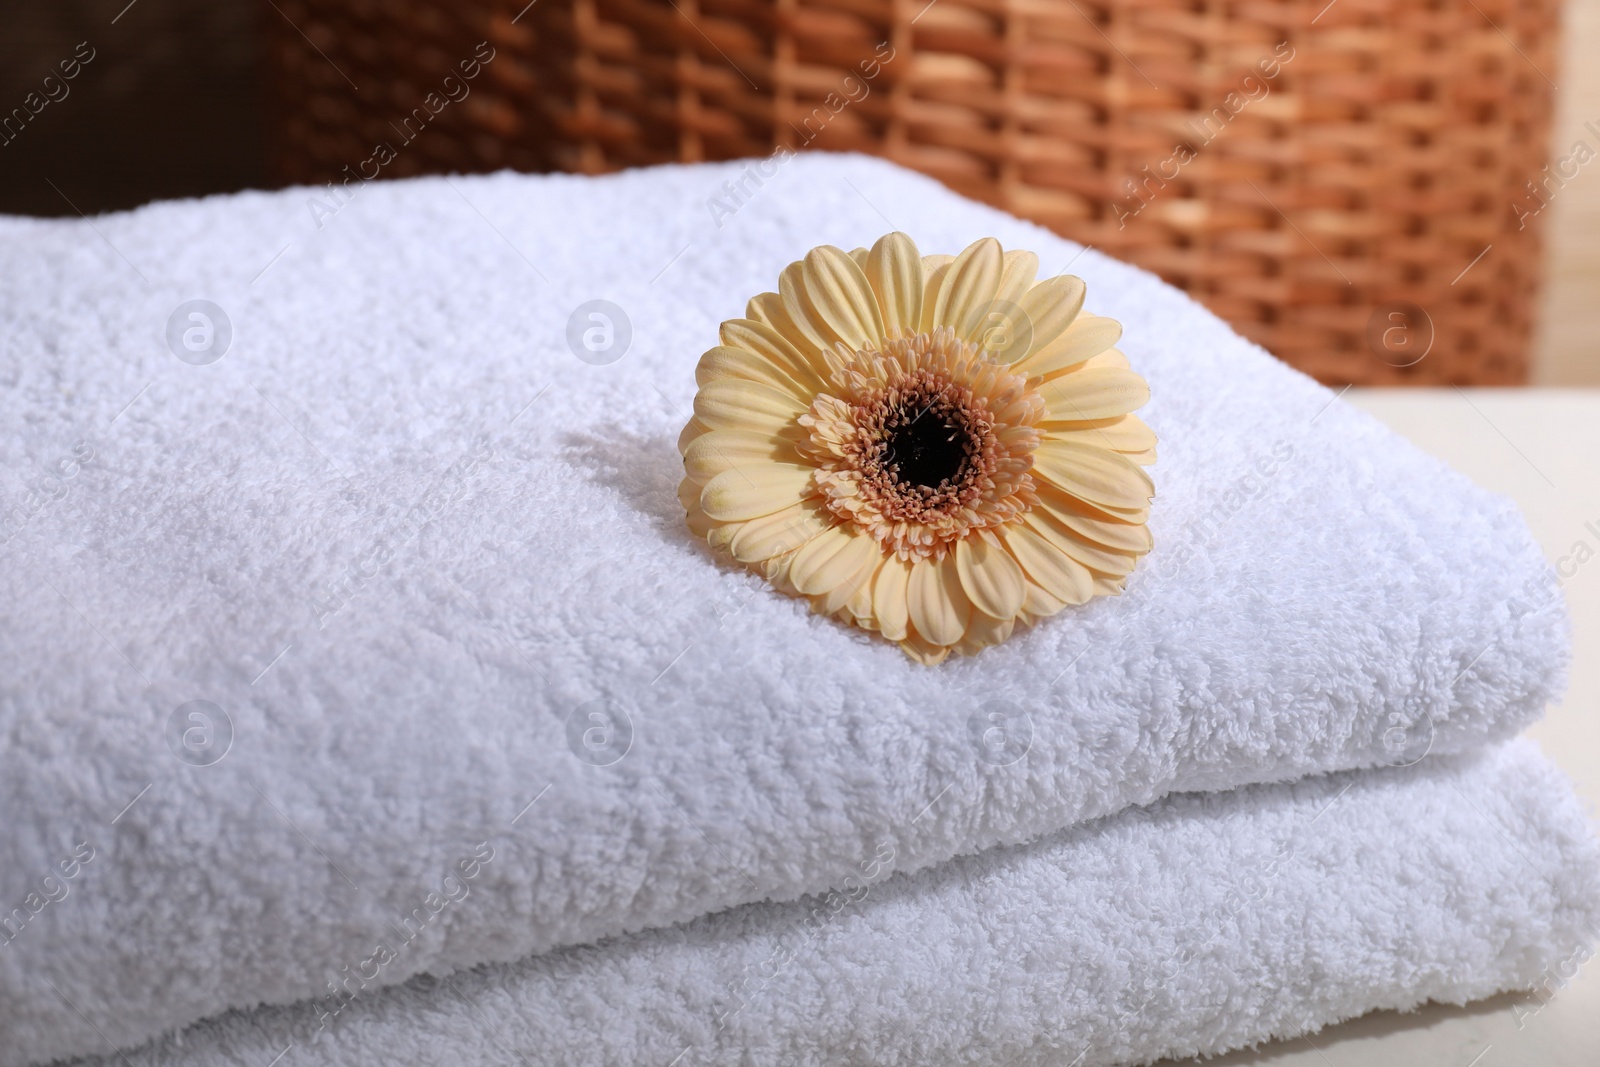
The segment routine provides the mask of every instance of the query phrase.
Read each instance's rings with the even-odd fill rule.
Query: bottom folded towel
[[[1467,1000],[1547,981],[1550,970],[1600,938],[1600,847],[1566,781],[1527,741],[1478,754],[1219,794],[1178,796],[1017,848],[997,849],[909,876],[894,875],[887,845],[864,856],[844,891],[791,904],[744,906],[682,925],[468,972],[362,993],[354,966],[342,977],[349,992],[288,1007],[230,1013],[126,1055],[131,1064],[291,1066],[298,1064],[660,1065],[1049,1064],[1088,1067],[1217,1052],[1300,1033],[1371,1010]]]

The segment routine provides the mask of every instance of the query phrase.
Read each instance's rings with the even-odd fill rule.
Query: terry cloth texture
[[[876,160],[807,155],[781,164],[731,217],[706,206],[745,165],[660,168],[600,179],[505,175],[363,186],[335,215],[307,211],[308,189],[162,204],[90,222],[0,220],[0,655],[0,909],[22,908],[25,926],[0,949],[0,1060],[14,1062],[130,1045],[232,1006],[306,999],[430,900],[456,895],[374,980],[392,984],[835,887],[886,839],[903,871],[1058,830],[1178,791],[1211,790],[1459,751],[1513,734],[1560,689],[1567,647],[1564,612],[1517,512],[1266,354],[1161,281]],[[698,356],[786,264],[817,244],[866,245],[893,226],[940,253],[992,234],[1088,281],[1088,309],[1124,322],[1122,348],[1153,388],[1144,416],[1161,437],[1151,553],[1119,597],[1097,599],[973,658],[924,669],[885,642],[813,615],[689,537],[675,493]],[[34,913],[23,903],[81,844],[94,850],[70,897]],[[578,344],[597,299],[613,303],[611,364]],[[196,298],[226,314],[213,329],[210,353],[183,347]]]
[[[1568,961],[1586,958],[1600,939],[1600,849],[1565,779],[1525,740],[1481,754],[1431,758],[1412,768],[1349,773],[1219,794],[1183,794],[1021,847],[999,848],[918,873],[867,879],[853,893],[737,908],[687,924],[465,973],[348,997],[225,1016],[128,1055],[132,1067],[261,1067],[288,1047],[288,1064],[560,1064],[566,1067],[812,1065],[1110,1065],[1217,1052],[1307,1031],[1369,1010],[1472,1000],[1506,989],[1561,985]],[[123,1063],[108,1052],[94,1067]]]

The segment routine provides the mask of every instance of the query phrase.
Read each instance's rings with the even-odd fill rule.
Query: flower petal
[[[836,525],[809,541],[798,550],[789,570],[790,580],[802,594],[810,596],[830,593],[856,576],[870,558],[881,555],[876,540],[865,534]]]
[[[953,645],[961,640],[971,616],[972,606],[962,589],[953,553],[947,553],[943,560],[920,559],[912,566],[907,592],[910,619],[918,634],[937,645]]]
[[[1024,604],[1023,619],[1031,623],[1035,620],[1052,616],[1065,609],[1068,603],[1054,596],[1030,578]]]
[[[680,432],[677,444],[680,456],[682,456],[693,441],[708,432],[708,428],[695,417],[691,417]]]
[[[1149,400],[1149,387],[1144,378],[1133,371],[1115,368],[1083,370],[1045,381],[1038,391],[1045,401],[1047,419],[1053,422],[1097,420],[1125,415],[1142,406]]]
[[[1038,257],[1034,252],[1023,250],[1014,250],[1003,253],[1002,275],[995,299],[1017,305],[1032,286],[1037,274],[1039,263]]]
[[[1141,466],[1149,466],[1157,463],[1157,449],[1152,448],[1144,451],[1124,453],[1129,459]]]
[[[911,564],[894,556],[888,556],[875,577],[873,592],[873,610],[877,618],[880,632],[888,639],[899,641],[906,637],[909,619],[907,593]]]
[[[1120,595],[1124,589],[1126,577],[1106,577],[1097,575],[1094,582],[1094,591],[1096,595]]]
[[[941,254],[923,256],[924,290],[921,315],[918,326],[918,332],[931,333],[935,324],[934,313],[939,294],[943,289],[955,257]]]
[[[865,575],[858,582],[850,583],[851,593],[843,605],[851,620],[864,629],[876,631],[880,629],[873,612],[873,598],[877,575],[888,558],[879,553],[875,558],[871,559]]]
[[[865,275],[848,254],[833,246],[824,245],[809,251],[802,262],[785,270],[780,279],[780,289],[786,309],[797,325],[827,348],[840,341],[852,349],[880,346],[884,338],[884,327],[876,299]]]
[[[821,389],[825,383],[818,365],[809,359],[773,324],[748,318],[725,321],[721,326],[720,337],[724,345],[744,349],[765,357],[779,367],[795,381],[809,389]],[[776,294],[766,294],[780,301]]]
[[[971,339],[983,325],[982,315],[995,298],[1003,270],[1003,253],[999,241],[991,237],[981,239],[968,246],[953,262],[936,298],[933,317],[934,326],[951,326],[959,338]]]
[[[890,338],[917,333],[921,321],[924,289],[923,265],[918,250],[909,236],[896,232],[882,237],[875,243],[868,256],[865,273],[879,305],[886,337]]]
[[[1070,326],[1080,313],[1086,293],[1085,283],[1079,277],[1059,275],[1042,282],[1028,290],[1017,303],[1028,315],[1033,328],[1032,351],[1037,352],[1049,346]]]
[[[780,293],[767,292],[756,295],[747,302],[746,318],[767,326],[801,352],[808,363],[814,363],[823,347],[818,340],[807,336],[791,315]],[[785,275],[792,271],[797,277],[801,265],[796,261],[785,268]],[[780,290],[782,286],[782,275],[780,275]]]
[[[709,517],[719,522],[732,522],[753,519],[782,510],[806,498],[812,493],[814,469],[810,466],[776,463],[761,463],[742,468],[734,468],[721,472],[710,480],[701,491],[700,504]]]
[[[818,356],[831,350],[836,339],[825,332],[805,309],[804,283],[804,266],[801,261],[791,262],[780,274],[779,289],[783,312],[789,323],[791,332],[785,331],[785,335],[793,338],[802,349],[809,348],[808,355],[814,352]]]
[[[1046,514],[1034,511],[1023,520],[1027,527],[1039,534],[1062,552],[1083,566],[1100,575],[1121,576],[1131,572],[1137,561],[1138,554],[1121,552],[1096,545],[1056,522]]]
[[[1119,508],[1100,503],[1090,502],[1074,495],[1046,479],[1037,477],[1035,489],[1042,502],[1049,501],[1052,506],[1077,510],[1091,517],[1107,521],[1140,524],[1147,523],[1149,516],[1149,505],[1136,508]]]
[[[982,348],[989,357],[1002,364],[1011,364],[1027,355],[1033,348],[1033,329],[1031,319],[1018,302],[1032,284],[1038,265],[1038,258],[1034,253],[1023,251],[1004,252],[1002,273],[996,297],[976,313],[976,317],[970,326],[970,340]]]
[[[955,550],[956,567],[962,588],[974,606],[982,613],[996,619],[1011,619],[1021,610],[1025,592],[1023,572],[1017,561],[1002,547],[976,536],[969,536],[958,542]]]
[[[1112,347],[1078,364],[1076,369],[1116,368],[1128,369],[1132,366],[1126,355],[1116,348]]]
[[[691,480],[686,478],[680,482],[678,489],[678,499],[685,509],[687,526],[695,536],[703,538],[707,536],[714,524],[701,508],[699,499],[703,487]]]
[[[706,535],[707,544],[714,550],[719,551],[727,550],[735,536],[739,533],[746,524],[741,522],[714,524]]]
[[[910,631],[900,643],[900,648],[913,660],[925,666],[936,666],[944,661],[951,652],[950,646],[941,646],[933,643],[914,631]]]
[[[1039,493],[1039,506],[1033,514],[1043,513],[1060,525],[1079,537],[1106,548],[1126,553],[1143,554],[1151,549],[1153,540],[1146,524],[1112,520],[1094,512],[1089,506],[1066,495],[1057,493]]]
[[[1010,637],[1015,627],[1017,620],[1015,615],[998,620],[980,611],[974,613],[963,640],[955,647],[957,652],[970,655],[986,647],[990,647],[1002,643]]]
[[[876,570],[883,558],[881,549],[874,538],[859,532],[854,540],[870,542],[871,551],[854,553],[855,569],[847,572],[841,571],[840,579],[827,591],[814,597],[813,604],[822,614],[833,614],[840,611],[853,602],[867,602],[870,598],[873,578]],[[850,552],[848,548],[830,561],[830,566],[848,567]]]
[[[1099,420],[1064,420],[1054,425],[1047,415],[1043,431],[1043,437],[1056,440],[1076,440],[1125,453],[1146,451],[1155,448],[1158,442],[1155,433],[1138,416],[1128,415]]]
[[[694,440],[683,454],[684,469],[690,478],[703,485],[726,469],[759,465],[764,462],[801,463],[801,457],[790,439],[747,430],[715,430],[703,434]]]
[[[999,534],[1030,580],[1063,605],[1086,603],[1092,595],[1092,574],[1084,567],[1063,553],[1044,537],[1025,523],[1009,525]],[[1036,614],[1054,614],[1054,612],[1041,612],[1036,602],[1031,607],[1025,594],[1024,608]]]
[[[702,386],[713,380],[732,378],[761,382],[788,393],[803,404],[809,404],[816,390],[804,388],[782,368],[764,356],[743,348],[723,345],[715,347],[705,352],[698,362],[695,373],[697,385]]]
[[[813,501],[807,501],[744,523],[729,544],[730,551],[740,562],[755,563],[796,550],[834,525],[833,517]]]
[[[1101,316],[1080,315],[1053,340],[1043,346],[1038,342],[1039,328],[1035,323],[1035,349],[1024,359],[1014,365],[1016,373],[1032,376],[1047,377],[1063,372],[1113,347],[1121,339],[1122,327],[1117,320]]]
[[[740,379],[717,379],[699,388],[694,401],[695,416],[710,429],[748,429],[763,432],[774,432],[794,424],[807,407],[790,394],[764,384]]]
[[[1067,493],[1093,503],[1130,510],[1145,507],[1153,496],[1154,488],[1149,476],[1137,465],[1115,452],[1074,442],[1044,440],[1034,454],[1034,471]]]

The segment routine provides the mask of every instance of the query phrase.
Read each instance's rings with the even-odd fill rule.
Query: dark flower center
[[[916,411],[900,411],[887,427],[882,465],[896,474],[898,483],[936,489],[946,483],[953,485],[958,482],[973,445],[972,436],[960,420],[951,417],[954,413],[941,413],[926,407]]]

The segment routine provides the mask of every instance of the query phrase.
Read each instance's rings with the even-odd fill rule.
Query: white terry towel
[[[306,189],[163,204],[92,222],[0,220],[0,811],[0,907],[26,924],[0,948],[0,1026],[7,1055],[33,1059],[137,1042],[234,1005],[291,1002],[313,994],[486,843],[498,858],[378,980],[394,983],[827,888],[887,838],[905,871],[1038,835],[1163,796],[1453,752],[1514,733],[1562,684],[1566,625],[1537,549],[1511,505],[1478,489],[1238,336],[1158,280],[876,160],[806,156],[780,165],[731,217],[706,206],[745,165],[653,169],[604,179],[503,176],[372,184],[314,225]],[[771,591],[690,539],[674,492],[697,355],[785,265],[815,244],[864,245],[894,226],[931,254],[989,235],[1087,279],[1090,309],[1125,323],[1124,349],[1154,391],[1143,416],[1162,437],[1151,553],[1120,597],[1099,599],[973,658],[930,670]],[[569,316],[595,298],[624,309],[632,341],[610,366],[580,361],[565,340]],[[218,304],[230,325],[227,352],[206,366],[180,344],[194,298]],[[34,913],[26,903],[81,844],[95,849],[79,893]],[[1005,763],[974,740],[997,708],[1010,718]],[[591,726],[607,741],[598,757],[580,742]]]
[[[283,1053],[282,1065],[430,1064],[701,1067],[887,1065],[1108,1065],[1211,1053],[1302,1033],[1369,1010],[1468,1000],[1519,987],[1551,994],[1600,940],[1600,848],[1565,780],[1524,740],[1479,754],[1429,759],[1413,768],[1352,773],[1210,795],[1184,794],[1022,847],[995,849],[910,876],[875,874],[848,892],[790,903],[745,906],[688,924],[369,993],[352,980],[345,995],[278,1009],[232,1013],[120,1058],[108,1049],[97,1067],[261,1067]],[[862,862],[894,865],[877,852]]]

